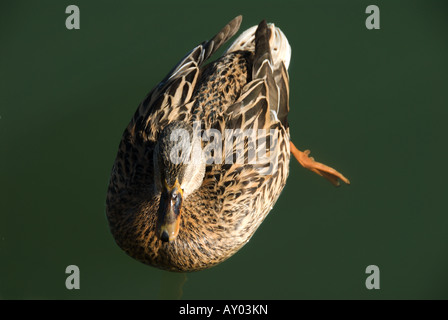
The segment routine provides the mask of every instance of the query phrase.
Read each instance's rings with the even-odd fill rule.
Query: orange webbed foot
[[[340,173],[334,169],[321,163],[315,161],[313,157],[309,157],[310,151],[311,150],[299,151],[290,140],[290,148],[291,152],[297,160],[303,167],[312,171],[325,178],[333,184],[334,186],[340,186],[339,179],[346,183],[346,184],[350,184],[350,181]]]

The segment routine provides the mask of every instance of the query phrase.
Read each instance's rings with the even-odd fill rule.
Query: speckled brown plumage
[[[289,131],[287,122],[289,91],[287,68],[283,62],[276,63],[271,55],[270,40],[273,41],[275,27],[262,21],[250,43],[234,44],[224,55],[205,67],[204,62],[224,43],[238,31],[242,17],[236,17],[211,40],[194,48],[142,102],[124,133],[112,171],[107,198],[107,215],[112,233],[118,245],[128,254],[144,263],[167,270],[184,272],[201,270],[217,264],[228,258],[246,244],[277,201],[288,177],[290,154]],[[278,160],[278,169],[266,174],[270,163],[254,164],[228,164],[222,163],[207,165],[202,185],[184,200],[180,220],[179,233],[174,241],[162,242],[156,234],[157,212],[161,196],[154,191],[154,149],[163,128],[174,121],[179,121],[190,124],[200,120],[202,129],[259,129],[275,129],[279,134],[279,142],[271,156]],[[246,149],[248,144],[244,141],[239,141]]]

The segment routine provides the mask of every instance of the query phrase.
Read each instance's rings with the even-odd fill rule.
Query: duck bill
[[[176,183],[172,187],[165,185],[163,189],[160,199],[159,209],[158,214],[158,234],[160,239],[164,242],[170,242],[174,240],[177,236],[179,231],[181,210],[183,195],[182,190],[177,180],[176,179]]]

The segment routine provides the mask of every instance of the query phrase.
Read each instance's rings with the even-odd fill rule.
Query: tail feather
[[[268,88],[268,98],[271,114],[271,119],[278,120],[287,128],[287,116],[289,112],[289,78],[287,70],[290,64],[291,52],[291,48],[286,37],[281,30],[271,23],[267,24],[264,20],[257,26],[253,26],[242,33],[231,45],[224,54],[242,50],[254,52],[254,59],[252,73],[252,79],[264,79]]]
[[[280,63],[283,62],[287,71],[290,65],[291,53],[291,48],[287,39],[283,32],[277,27],[272,23],[268,23],[267,25],[270,30],[269,43],[271,50],[272,59],[274,64],[274,69],[280,69]],[[225,53],[228,53],[241,50],[255,51],[255,34],[258,26],[253,26],[242,33],[230,46]]]
[[[204,45],[204,61],[208,59],[209,57],[235,34],[239,29],[242,21],[242,17],[243,16],[239,15],[232,20],[214,36],[211,40],[207,41]]]
[[[269,89],[268,92],[268,98],[270,109],[276,113],[273,116],[275,119],[278,112],[279,101],[278,100],[279,96],[278,87],[276,84],[274,77],[274,71],[269,38],[270,40],[271,30],[267,25],[266,21],[264,19],[259,25],[255,33],[255,52],[252,70],[252,79],[258,79],[262,78],[267,84]]]
[[[266,74],[267,70],[265,69],[269,67],[271,73],[272,71],[272,59],[270,45],[269,40],[270,32],[264,19],[259,25],[255,33],[255,53],[253,65],[253,79],[258,78],[262,78],[261,73]]]

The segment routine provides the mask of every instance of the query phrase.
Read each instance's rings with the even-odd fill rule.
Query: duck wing
[[[119,203],[119,195],[136,197],[137,194],[143,194],[147,196],[152,194],[153,166],[153,152],[159,129],[163,128],[169,121],[182,120],[188,116],[192,96],[198,81],[202,66],[207,59],[238,31],[242,20],[242,16],[238,16],[232,20],[211,39],[202,43],[191,50],[143,100],[123,134],[116,159],[112,169],[109,191],[108,201]]]
[[[227,41],[238,31],[242,20],[242,16],[237,16],[232,20],[211,39],[202,43],[189,52],[146,97],[139,107],[129,127],[146,134],[148,139],[155,139],[156,128],[161,128],[165,122],[176,120],[182,121],[186,118],[191,106],[187,106],[190,103],[200,75],[203,64]]]

